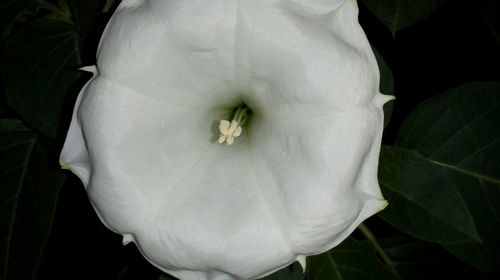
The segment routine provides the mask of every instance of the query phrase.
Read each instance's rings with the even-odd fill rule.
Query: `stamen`
[[[219,145],[224,143],[225,141],[227,145],[233,145],[235,138],[240,136],[242,132],[242,125],[247,121],[248,117],[249,108],[244,105],[242,105],[237,108],[233,118],[230,123],[228,120],[220,120],[219,127],[219,132],[220,132],[218,140]]]

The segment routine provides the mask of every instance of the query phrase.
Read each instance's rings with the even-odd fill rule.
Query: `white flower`
[[[305,264],[305,256],[327,251],[341,242],[365,219],[386,206],[377,182],[377,167],[383,123],[382,105],[391,98],[378,93],[379,73],[373,53],[357,20],[358,9],[355,1],[328,0],[123,0],[107,27],[99,45],[97,67],[85,67],[95,75],[80,92],[61,158],[62,164],[80,177],[99,216],[107,227],[124,236],[124,243],[134,241],[147,259],[160,269],[182,279],[251,279],[263,277],[295,261]]]

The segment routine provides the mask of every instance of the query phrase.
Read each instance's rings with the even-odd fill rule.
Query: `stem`
[[[375,236],[369,228],[363,223],[361,223],[358,227],[358,228],[363,235],[371,242],[372,242],[375,248],[375,249],[381,258],[382,260],[389,268],[394,274],[398,275],[393,263],[390,259],[386,252],[384,250],[380,245],[377,240]]]

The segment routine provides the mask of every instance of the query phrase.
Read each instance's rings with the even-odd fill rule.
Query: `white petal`
[[[128,1],[120,4],[107,26],[100,43],[97,63],[101,74],[120,84],[149,96],[175,104],[193,107],[221,106],[225,104],[233,104],[238,97],[233,95],[234,85],[228,81],[233,78],[229,57],[233,58],[232,49],[220,49],[221,40],[231,45],[235,20],[234,11],[237,1],[211,1],[209,6],[204,0],[175,1],[135,0],[133,5]]]
[[[297,258],[297,260],[301,266],[303,273],[307,272],[306,271],[306,257],[302,255],[299,255]]]
[[[81,94],[79,108],[75,112],[74,120],[75,132],[68,135],[61,157],[69,166],[75,165],[74,171],[81,177],[87,177],[90,172],[90,178],[84,181],[88,192],[104,223],[116,232],[132,232],[142,218],[140,213],[158,199],[156,193],[165,188],[166,183],[177,180],[166,171],[182,170],[196,160],[197,155],[213,143],[214,134],[211,130],[212,123],[221,117],[215,112],[211,115],[205,111],[198,111],[188,108],[163,102],[126,88],[99,76],[91,81]],[[85,159],[91,158],[93,162],[85,164],[85,169],[77,167],[82,166],[80,158]],[[78,158],[72,154],[81,154]]]
[[[223,271],[242,279],[251,279],[260,274],[254,269],[259,266],[261,272],[273,270],[276,264],[285,264],[294,258],[273,217],[267,206],[269,202],[263,195],[260,188],[265,186],[259,185],[252,170],[252,163],[248,153],[243,151],[235,153],[234,149],[220,144],[211,148],[190,171],[188,176],[168,193],[166,193],[151,226],[145,228],[157,230],[154,234],[143,230],[144,237],[156,236],[160,239],[147,244],[141,243],[141,247],[160,263],[170,263],[174,267],[206,271],[205,279],[209,279],[210,270]],[[176,271],[169,271],[176,275]]]
[[[81,178],[99,217],[113,231],[132,236],[145,257],[157,267],[182,279],[252,279],[265,276],[297,260],[302,263],[306,255],[317,254],[336,246],[350,234],[359,223],[385,206],[377,181],[377,166],[383,122],[382,104],[388,99],[378,93],[379,74],[373,53],[357,21],[356,1],[259,0],[251,1],[211,1],[209,6],[202,0],[176,1],[127,0],[121,3],[106,29],[98,51],[98,73],[82,90],[78,98],[69,132],[61,156],[61,161]],[[254,111],[245,134],[241,135],[241,128],[222,122],[242,100]],[[218,145],[226,140],[228,145]]]

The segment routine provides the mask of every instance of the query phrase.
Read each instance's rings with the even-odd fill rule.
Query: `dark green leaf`
[[[19,279],[33,279],[39,262],[42,251],[50,231],[58,193],[64,179],[64,175],[60,170],[49,167],[47,160],[47,146],[43,139],[16,120],[0,120],[0,165],[0,184],[1,188],[0,195],[0,278],[12,280]]]
[[[48,19],[44,19],[30,23],[16,34],[7,42],[3,56],[4,63],[3,74],[8,104],[26,120],[30,125],[51,137],[55,136],[57,131],[64,97],[71,85],[73,85],[79,76],[77,69],[80,63],[78,56],[78,43],[76,38],[73,24],[62,21]]]
[[[23,14],[28,13],[33,13],[35,7],[37,3],[37,0],[3,0],[0,4],[0,41],[3,41],[9,34],[11,30],[12,25],[21,18]]]
[[[433,242],[450,243],[480,242],[480,238],[475,226],[472,216],[461,194],[455,185],[452,179],[453,174],[449,173],[447,169],[430,161],[416,151],[399,148],[383,147],[381,154],[379,173],[379,180],[385,197],[389,202],[389,206],[379,215],[399,229],[420,239]]]
[[[367,241],[359,242],[351,239],[347,239],[342,244],[331,250],[320,255],[308,258],[308,279],[313,280],[340,280],[363,279],[363,280],[378,279],[385,280],[398,279],[398,277],[389,271],[376,257],[375,250],[372,244]]]
[[[413,25],[431,15],[445,0],[362,0],[365,6],[381,21],[388,27],[393,35],[394,36],[396,32],[406,27]]]
[[[0,4],[0,27],[11,23],[12,20],[20,13],[26,9],[33,7],[37,4],[38,0],[3,0]]]
[[[76,36],[85,36],[87,33],[89,28],[91,28],[94,23],[99,15],[101,7],[105,3],[101,0],[66,0],[73,16],[73,21],[76,27]]]
[[[300,280],[305,279],[306,275],[303,271],[301,265],[296,262],[291,265],[280,270],[266,277],[262,278],[264,280]]]
[[[462,279],[483,279],[477,273],[477,271],[473,270],[468,266],[464,266],[457,258],[450,258],[449,253],[443,248],[437,244],[429,243],[413,239],[403,234],[398,234],[378,239],[379,243],[390,258],[401,278],[407,280],[436,279],[451,279],[455,278]]]
[[[15,17],[27,9],[34,7],[37,3],[37,0],[3,0],[0,4],[0,26],[5,26],[11,24]]]
[[[481,269],[488,270],[500,265],[500,239],[498,235],[500,227],[500,166],[498,162],[500,155],[500,83],[474,83],[457,88],[431,99],[417,108],[404,123],[397,140],[397,145],[417,150],[433,164],[446,171],[451,180],[449,182],[455,184],[473,217],[483,244],[445,245],[450,252]]]

